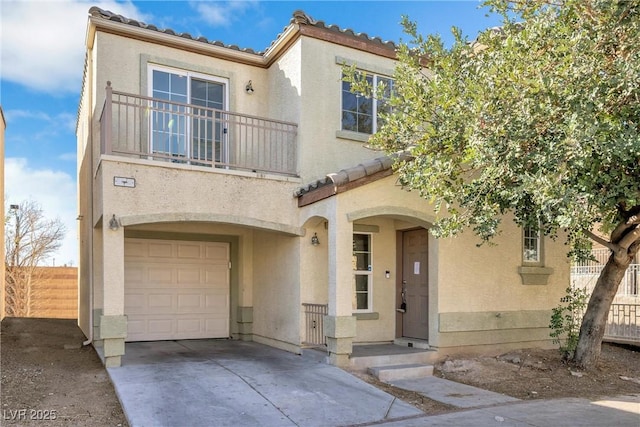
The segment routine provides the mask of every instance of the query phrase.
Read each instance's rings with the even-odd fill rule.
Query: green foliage
[[[587,258],[591,243],[582,231],[598,228],[608,233],[625,219],[626,213],[640,207],[640,21],[640,2],[617,0],[565,0],[558,2],[535,0],[520,2],[491,0],[486,3],[503,16],[502,28],[483,31],[472,44],[456,29],[454,46],[446,47],[438,36],[418,34],[417,25],[405,18],[404,28],[414,41],[399,46],[391,113],[378,133],[371,138],[371,144],[391,153],[408,150],[414,159],[408,161],[399,160],[395,166],[403,186],[416,191],[433,203],[439,218],[433,230],[437,236],[451,236],[469,227],[486,243],[497,235],[505,214],[510,213],[518,224],[537,227],[546,235],[553,236],[565,231],[571,254],[578,258]],[[356,90],[374,92],[380,88],[370,88],[352,71],[350,78],[358,83]]]
[[[559,344],[559,348],[565,359],[572,358],[577,346],[578,342],[580,326],[580,320],[583,310],[587,303],[588,295],[584,289],[568,287],[565,296],[561,298],[561,304],[552,309],[552,314],[549,327],[553,331],[549,334],[553,339],[553,343]]]

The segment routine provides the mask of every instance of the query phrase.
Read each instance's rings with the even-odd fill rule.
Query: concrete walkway
[[[299,356],[255,343],[223,340],[190,340],[127,344],[122,367],[108,369],[124,411],[131,426],[349,426],[353,425],[438,426],[494,425],[499,426],[640,426],[640,399],[637,395],[598,403],[580,399],[522,402],[510,397],[437,378],[396,382],[396,386],[417,391],[430,398],[462,408],[482,407],[438,416],[430,416],[344,371],[326,364],[322,352],[309,351]]]

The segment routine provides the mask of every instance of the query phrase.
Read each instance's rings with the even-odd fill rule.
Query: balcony
[[[236,170],[297,177],[297,124],[236,113],[198,105],[188,104],[115,91],[108,81],[104,106],[100,120],[101,142],[101,153],[125,157],[221,169]]]

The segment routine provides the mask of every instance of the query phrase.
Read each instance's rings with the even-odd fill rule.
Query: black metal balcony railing
[[[297,124],[279,121],[196,105],[114,91],[109,81],[106,88],[106,97],[100,121],[101,137],[101,153],[176,163],[293,176],[297,176]]]

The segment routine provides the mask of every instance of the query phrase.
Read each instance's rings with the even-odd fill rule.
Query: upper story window
[[[523,263],[540,263],[542,259],[541,254],[541,241],[540,232],[538,229],[528,226],[523,229]]]
[[[352,308],[354,312],[367,312],[372,310],[372,259],[371,234],[353,233],[353,256],[352,260],[354,273],[354,282]]]
[[[393,90],[393,79],[374,74],[367,74],[366,79],[369,84],[374,88],[378,88],[380,84],[384,85],[384,93],[379,97],[367,97],[351,92],[351,83],[342,81],[342,130],[356,132],[366,134],[373,134],[380,128],[383,123],[380,114],[390,112],[391,108],[388,101]]]
[[[153,112],[150,118],[151,124],[151,135],[150,148],[153,153],[161,153],[178,159],[183,158],[204,161],[206,165],[212,162],[228,162],[228,152],[225,123],[221,111],[226,108],[227,92],[227,80],[187,71],[155,66],[150,66],[149,94],[153,99]],[[191,108],[184,105],[189,104]]]

